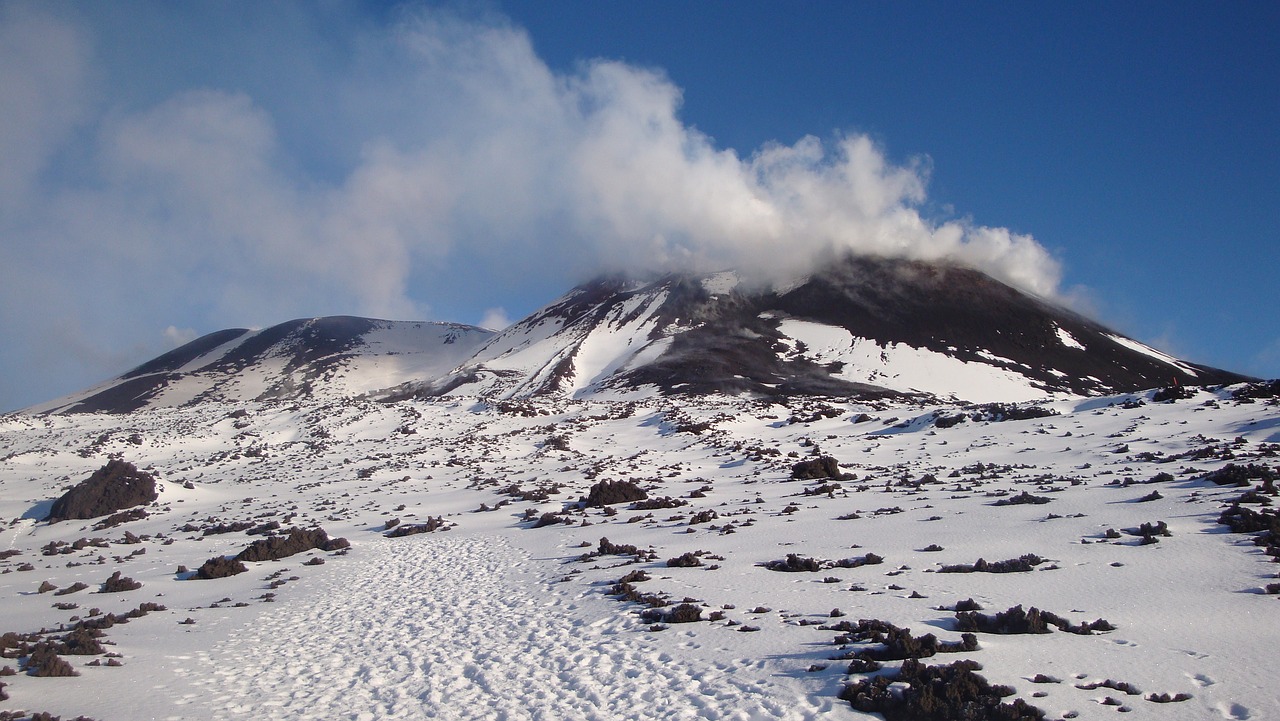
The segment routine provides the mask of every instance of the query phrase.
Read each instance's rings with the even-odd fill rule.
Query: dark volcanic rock
[[[643,500],[648,497],[647,492],[632,482],[623,480],[617,481],[606,480],[593,484],[583,502],[585,507],[601,507],[616,504]]]
[[[107,515],[123,509],[151,503],[159,497],[154,477],[143,471],[139,471],[133,464],[119,460],[111,460],[87,479],[74,487],[54,502],[47,520],[51,523],[71,519],[87,519]]]
[[[255,562],[259,561],[276,560],[313,549],[331,551],[349,547],[349,542],[344,538],[330,539],[324,529],[305,529],[291,528],[287,536],[276,536],[263,539],[254,542],[235,557],[239,561]]]
[[[849,701],[856,710],[866,713],[879,713],[889,721],[1033,721],[1044,717],[1046,713],[1019,698],[1007,703],[1003,700],[1015,693],[1011,687],[992,684],[975,672],[981,668],[976,662],[969,660],[958,661],[950,665],[928,666],[915,659],[907,659],[897,674],[883,674],[849,685],[840,693],[840,698]]]
[[[831,478],[841,480],[842,476],[836,459],[829,456],[824,456],[819,458],[798,462],[792,466],[791,478],[805,480]]]
[[[236,559],[231,559],[221,556],[217,556],[206,561],[197,571],[195,577],[204,580],[209,580],[228,577],[246,572],[247,568],[242,562]]]
[[[388,532],[383,535],[388,538],[399,538],[426,533],[430,533],[440,530],[448,530],[448,527],[441,517],[429,517],[425,523],[413,524],[395,524]],[[345,539],[336,539],[340,541],[345,541]]]
[[[134,590],[141,588],[142,584],[133,579],[128,577],[124,577],[120,571],[116,571],[101,586],[100,593],[119,593]]]

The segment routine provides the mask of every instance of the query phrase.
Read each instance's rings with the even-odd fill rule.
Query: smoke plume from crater
[[[526,32],[501,19],[465,19],[436,11],[410,10],[386,25],[353,24],[349,35],[321,32],[293,8],[265,5],[251,23],[219,16],[168,26],[200,33],[206,23],[248,36],[225,44],[241,54],[207,58],[216,73],[193,85],[145,80],[172,60],[162,51],[218,52],[206,43],[157,43],[158,50],[103,56],[101,49],[127,47],[119,22],[96,22],[94,14],[128,13],[126,8],[0,4],[0,182],[8,199],[0,228],[0,327],[11,340],[7,363],[22,363],[79,384],[118,372],[41,345],[51,325],[81,329],[75,343],[151,353],[175,327],[202,329],[267,324],[293,317],[343,313],[388,317],[428,317],[460,277],[517,288],[532,277],[561,286],[602,272],[740,268],[760,274],[800,274],[814,260],[840,251],[961,262],[1044,297],[1056,294],[1060,267],[1032,237],[960,220],[932,221],[923,216],[928,163],[895,164],[870,138],[856,133],[772,143],[746,152],[723,148],[680,116],[679,79],[623,62],[593,59],[560,73],[539,58]],[[28,103],[34,82],[52,102]],[[203,6],[191,12],[232,13]]]

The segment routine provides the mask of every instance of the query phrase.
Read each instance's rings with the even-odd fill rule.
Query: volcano
[[[114,412],[197,404],[204,400],[243,401],[368,397],[391,401],[412,397],[457,396],[502,399],[541,397],[608,398],[639,394],[743,394],[757,397],[826,396],[868,400],[905,397],[968,402],[1018,402],[1060,395],[1102,395],[1175,385],[1216,385],[1250,380],[1237,374],[1180,360],[1126,337],[1076,313],[962,266],[908,260],[849,256],[787,283],[762,284],[730,271],[706,274],[679,273],[650,278],[602,277],[582,285],[500,333],[455,323],[387,321],[345,316],[296,320],[261,330],[230,329],[206,335],[92,389],[33,409],[48,412]]]
[[[424,395],[473,394],[506,398],[558,394],[582,397],[655,388],[664,393],[744,393],[762,396],[821,395],[863,398],[921,395],[976,402],[1025,401],[1060,394],[1096,395],[1172,385],[1200,385],[1239,382],[1243,376],[1178,359],[1123,336],[1078,314],[1014,288],[971,268],[919,261],[852,256],[784,285],[757,285],[732,272],[699,275],[673,274],[645,281],[619,277],[602,278],[583,285],[491,339],[474,357],[447,376],[400,390]]]

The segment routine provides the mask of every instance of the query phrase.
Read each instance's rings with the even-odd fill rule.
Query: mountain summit
[[[849,257],[783,286],[757,286],[730,272],[700,275],[674,274],[647,281],[604,277],[578,287],[557,301],[501,332],[452,374],[412,386],[415,395],[474,394],[506,398],[550,394],[585,395],[622,393],[653,386],[666,393],[748,393],[768,396],[807,394],[863,397],[922,395],[977,402],[1030,400],[1058,393],[1095,395],[1177,384],[1236,383],[1242,376],[1180,360],[1125,337],[1090,320],[965,267],[900,259]]]
[[[146,407],[187,405],[206,400],[236,401],[367,396],[390,400],[411,397],[464,396],[503,399],[539,396],[612,397],[657,391],[667,394],[827,395],[869,399],[912,396],[974,402],[1028,401],[1059,394],[1098,395],[1172,385],[1205,385],[1245,381],[1244,376],[1180,360],[1121,335],[1093,321],[965,267],[920,261],[850,256],[781,286],[752,283],[732,272],[668,275],[644,280],[611,276],[591,281],[499,333],[456,323],[396,322],[347,317],[295,320],[260,331],[226,330],[204,336],[97,387],[29,410],[48,412],[127,412]]]

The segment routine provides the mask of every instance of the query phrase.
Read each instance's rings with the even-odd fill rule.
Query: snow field
[[[965,361],[925,349],[894,343],[883,345],[867,338],[855,338],[847,329],[806,321],[789,319],[780,322],[779,331],[805,345],[806,351],[798,354],[820,365],[836,362],[845,364],[837,376],[848,381],[882,386],[904,391],[929,393],[945,397],[963,398],[976,402],[1004,402],[1043,398],[1049,396],[1024,375],[992,365]],[[992,360],[1010,362],[991,355]]]
[[[711,663],[679,648],[668,650],[633,629],[599,598],[577,598],[576,588],[552,588],[529,557],[500,536],[449,534],[430,538],[374,541],[362,546],[363,564],[334,565],[311,581],[305,596],[265,611],[254,622],[202,656],[202,668],[187,670],[208,693],[202,712],[211,718],[247,713],[274,719],[608,719],[616,718],[801,719],[834,705],[830,700],[813,703],[784,684],[737,678],[735,663]]]
[[[1117,630],[1101,634],[979,635],[979,651],[928,658],[933,665],[971,657],[991,682],[1006,684],[1054,718],[1115,719],[1109,696],[1129,707],[1126,719],[1280,718],[1272,677],[1277,600],[1261,592],[1278,570],[1250,539],[1215,523],[1223,504],[1243,491],[1202,480],[1227,462],[1276,464],[1265,445],[1280,442],[1276,405],[1236,403],[1226,389],[1163,405],[1144,395],[1052,401],[1061,416],[1001,422],[969,420],[944,429],[933,420],[973,409],[795,399],[785,404],[749,399],[643,399],[616,403],[544,400],[501,410],[478,401],[215,404],[118,416],[0,417],[0,546],[21,552],[0,562],[0,632],[54,628],[93,605],[117,613],[151,600],[169,607],[106,633],[123,667],[88,668],[89,657],[68,657],[82,675],[77,679],[6,677],[9,707],[111,719],[314,718],[692,718],[739,719],[862,718],[835,695],[848,677],[828,625],[835,607],[849,620],[880,619],[949,641],[959,638],[949,606],[972,597],[991,615],[1018,604],[1046,609],[1076,622],[1106,618]],[[149,518],[97,532],[90,521],[36,524],[37,509],[116,454],[159,473],[163,491]],[[212,581],[184,581],[173,569],[244,548],[252,536],[182,531],[186,524],[287,519],[286,525],[318,525],[353,542],[348,555],[318,553],[250,565],[250,573]],[[726,618],[651,630],[636,605],[608,597],[611,583],[637,569],[651,577],[636,587]],[[624,479],[688,505],[654,510],[573,508],[593,482]],[[831,492],[811,492],[824,482],[788,480],[791,464],[819,453],[833,455],[848,474]],[[787,574],[760,567],[789,554],[835,561],[874,552],[884,564]],[[1031,572],[1001,574],[937,572],[945,565],[1011,559],[1031,552],[1047,560]],[[390,518],[416,523],[443,516],[455,529],[391,540],[379,533]],[[1146,693],[1192,693],[1189,701],[1160,705],[1107,688],[1076,688],[1109,679],[1134,684]],[[653,559],[587,555],[603,537],[653,552]],[[89,536],[110,541],[107,547],[45,557],[42,546]],[[95,587],[116,569],[144,584],[134,592],[99,595]],[[1173,534],[1147,546],[1123,529],[1164,520]],[[59,599],[35,591],[46,578],[62,589],[79,579],[92,587]],[[559,512],[570,522],[534,529],[520,518]],[[1042,505],[993,505],[1024,491],[1051,499]],[[668,568],[667,558],[704,551],[702,567]],[[511,487],[559,489],[544,500],[520,500]],[[59,612],[50,602],[66,599],[80,608]],[[1144,484],[1158,472],[1172,473],[1174,481]],[[149,538],[137,544],[121,542],[125,531]],[[1162,462],[1200,448],[1212,454]],[[709,511],[717,518],[692,524],[692,515]],[[1062,682],[1033,685],[1037,672]]]

